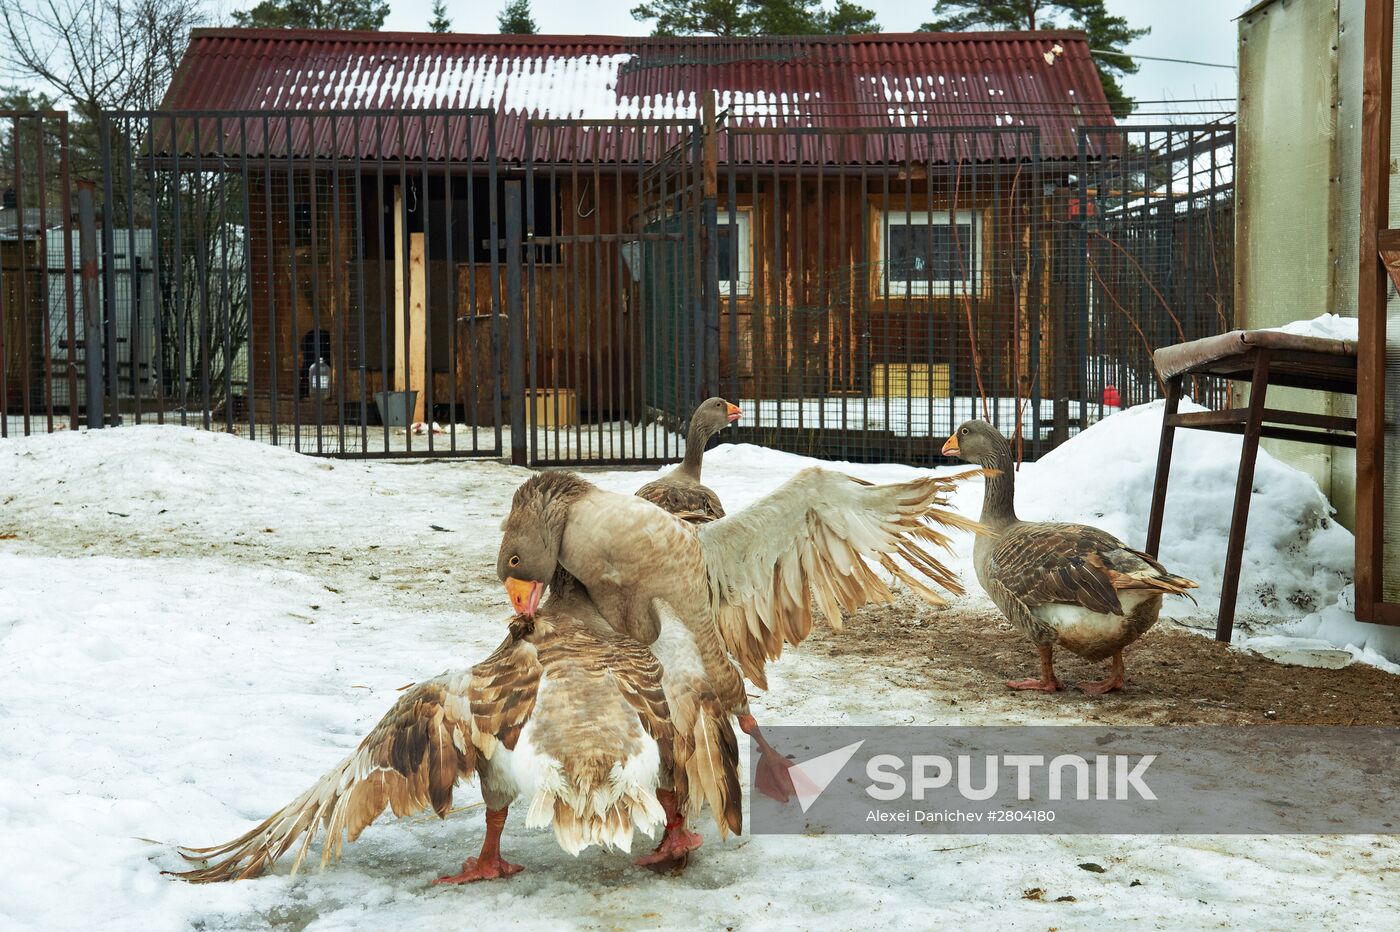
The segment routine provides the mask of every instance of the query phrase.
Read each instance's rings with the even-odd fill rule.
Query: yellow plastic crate
[[[947,397],[950,393],[950,372],[948,364],[915,363],[911,364],[876,364],[872,365],[871,395],[877,397]]]
[[[542,427],[571,426],[578,424],[578,411],[577,394],[574,389],[540,389],[532,393],[530,398],[531,410],[531,424]]]

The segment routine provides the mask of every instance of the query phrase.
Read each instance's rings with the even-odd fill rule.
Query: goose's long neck
[[[704,449],[712,433],[697,419],[693,419],[688,433],[685,456],[677,471],[682,474],[698,482],[701,476],[701,467]]]
[[[1001,449],[985,466],[998,472],[986,480],[983,506],[980,521],[991,527],[1002,527],[1017,521],[1014,506],[1014,483],[1015,465],[1009,449]]]

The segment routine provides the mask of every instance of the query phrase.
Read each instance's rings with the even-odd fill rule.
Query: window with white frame
[[[982,270],[982,246],[981,211],[972,210],[942,211],[916,211],[890,210],[883,213],[881,228],[881,254],[884,266],[883,289],[888,297],[915,296],[965,296],[978,293]]]
[[[738,209],[731,215],[729,211],[721,210],[717,212],[718,266],[718,287],[721,301],[731,293],[731,282],[733,293],[739,296],[749,295],[752,275],[751,209]]]

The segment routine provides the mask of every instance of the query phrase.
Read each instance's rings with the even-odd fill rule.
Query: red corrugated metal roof
[[[597,121],[591,131],[573,127],[546,140],[537,127],[536,156],[556,161],[632,158],[644,138],[638,129],[602,121],[695,119],[701,94],[714,90],[732,128],[761,131],[720,142],[720,157],[745,162],[790,161],[797,157],[796,139],[763,134],[773,128],[866,126],[879,134],[828,138],[821,156],[810,143],[802,158],[829,162],[946,159],[953,150],[963,157],[993,159],[1028,155],[1035,135],[1043,158],[1075,156],[1074,126],[1111,124],[1113,120],[1082,32],[921,33],[823,37],[675,38],[474,35],[219,29],[196,30],[163,103],[163,110],[316,112],[477,108],[497,114],[497,156],[506,163],[524,160],[526,122],[541,119]],[[288,132],[298,154],[337,151],[341,154],[482,158],[487,150],[485,119],[364,120],[358,141],[342,116],[334,133],[325,118],[284,120],[265,128],[276,151],[284,151]],[[231,151],[263,152],[264,121],[257,117],[220,126],[202,121],[204,152],[220,134]],[[954,137],[947,131],[976,127],[1025,127],[1028,132]],[[184,126],[182,150],[193,146],[191,128]],[[670,136],[662,132],[648,142],[662,146]]]

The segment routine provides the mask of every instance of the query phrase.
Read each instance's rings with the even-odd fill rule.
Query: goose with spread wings
[[[767,744],[749,711],[744,678],[766,690],[765,664],[810,634],[814,604],[833,628],[840,628],[842,615],[870,602],[887,602],[895,598],[888,579],[897,579],[928,603],[943,603],[939,590],[962,593],[957,577],[929,549],[949,546],[951,531],[976,531],[978,524],[947,509],[947,496],[961,477],[928,476],[890,485],[875,485],[832,471],[814,468],[801,472],[777,490],[742,511],[708,523],[688,523],[639,498],[603,491],[574,474],[554,472],[532,476],[515,494],[498,557],[498,573],[517,612],[528,617],[561,567],[584,586],[601,613],[616,629],[647,645],[655,641],[664,618],[678,616],[687,654],[696,657],[724,707],[757,742],[762,754],[755,781],[761,790],[782,800],[792,791],[785,760]]]
[[[559,845],[573,855],[593,844],[628,851],[635,833],[677,827],[708,805],[722,834],[740,831],[742,818],[735,735],[714,693],[682,668],[668,674],[654,651],[606,626],[582,591],[565,582],[533,618],[514,618],[509,636],[490,657],[470,669],[444,674],[408,689],[354,751],[303,794],[240,837],[213,847],[181,849],[198,867],[173,875],[197,883],[257,877],[295,847],[293,873],[302,864],[316,835],[323,834],[321,865],[339,856],[346,840],[353,841],[388,808],[401,817],[430,808],[445,819],[458,781],[478,776],[486,808],[486,832],[480,854],[435,882],[453,884],[507,877],[522,869],[501,857],[500,840],[510,804],[519,797],[528,800],[526,826],[552,826]],[[673,862],[672,851],[644,856],[638,863]],[[673,640],[664,620],[660,645]]]

